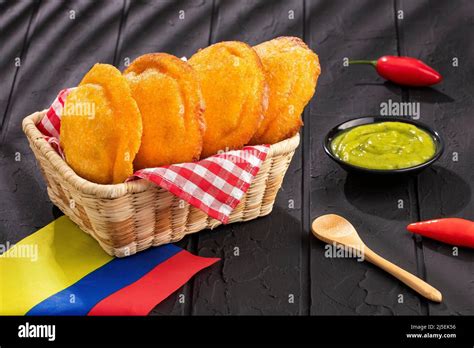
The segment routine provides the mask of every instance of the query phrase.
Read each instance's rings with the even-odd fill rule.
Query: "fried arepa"
[[[124,75],[130,86],[133,96],[136,100],[142,116],[143,130],[141,145],[134,162],[135,169],[139,169],[198,160],[202,149],[204,126],[203,116],[204,104],[197,75],[189,64],[172,55],[161,53],[152,53],[137,57],[125,71]]]
[[[262,123],[251,140],[250,144],[273,144],[295,135],[303,124],[301,117],[304,108],[313,96],[320,73],[319,57],[300,39],[295,37],[280,37],[263,43],[254,47],[263,64],[269,89],[269,100],[267,109]]]
[[[189,63],[198,74],[206,106],[204,116],[207,128],[204,134],[202,158],[224,151],[241,148],[251,139],[262,120],[267,101],[267,90],[263,68],[259,58],[255,51],[245,43],[234,41],[216,43],[199,51],[190,58]]]
[[[86,179],[96,183],[105,184],[115,184],[120,183],[133,174],[133,160],[139,148],[142,132],[142,123],[140,113],[137,105],[131,94],[130,88],[119,70],[109,64],[96,64],[84,77],[79,86],[71,91],[66,99],[61,118],[60,143],[65,155],[66,161],[77,174]]]

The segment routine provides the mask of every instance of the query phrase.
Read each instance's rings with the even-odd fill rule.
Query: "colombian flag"
[[[18,243],[0,256],[0,315],[146,315],[159,303],[188,281],[194,274],[215,263],[218,259],[199,257],[192,254],[171,244],[153,248],[125,258],[115,258],[105,253],[93,238],[82,231],[67,217],[63,216]]]

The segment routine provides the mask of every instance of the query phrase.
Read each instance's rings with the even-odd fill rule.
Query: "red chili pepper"
[[[474,223],[473,221],[457,218],[445,218],[441,219],[438,219],[414,223],[407,226],[407,229],[411,232],[449,244],[457,246],[462,246],[472,248],[474,248]]]
[[[355,60],[349,61],[349,64],[369,64],[373,65],[380,76],[395,83],[402,85],[419,87],[424,86],[430,86],[438,83],[442,81],[442,77],[438,72],[419,60],[411,57],[388,56],[384,56],[376,60]]]

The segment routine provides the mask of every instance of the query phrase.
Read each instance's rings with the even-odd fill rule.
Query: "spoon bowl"
[[[347,220],[341,216],[334,214],[328,214],[319,217],[314,220],[312,224],[312,230],[318,239],[322,240],[327,243],[332,243],[336,242],[340,244],[357,248],[363,246],[364,244],[353,225]]]

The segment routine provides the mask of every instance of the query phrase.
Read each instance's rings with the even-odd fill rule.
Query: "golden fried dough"
[[[174,56],[163,53],[154,53],[144,55],[136,59],[125,71],[124,75],[130,86],[133,96],[136,100],[142,116],[143,126],[143,133],[141,145],[134,162],[135,169],[139,169],[198,160],[202,149],[202,135],[204,131],[204,123],[202,115],[204,109],[204,105],[197,75],[187,63]]]
[[[77,88],[71,91],[66,99],[61,119],[60,142],[65,154],[66,161],[78,175],[90,181],[102,184],[114,184],[123,182],[126,178],[133,174],[133,160],[139,148],[142,132],[142,123],[140,113],[137,105],[131,94],[130,88],[119,70],[108,64],[96,64],[85,76]]]
[[[203,150],[201,157],[207,157],[216,153],[220,150],[239,149],[249,141],[260,124],[266,107],[267,89],[262,65],[255,51],[245,43],[232,41],[218,43],[201,50],[191,57],[189,62],[198,74],[206,106],[206,110],[204,114],[207,128],[204,134]]]
[[[250,143],[255,144],[273,144],[295,135],[299,130],[302,124],[301,115],[305,106],[313,96],[318,78],[320,74],[320,68],[318,56],[301,40],[295,37],[281,37],[262,43],[254,47],[261,60],[265,70],[266,79],[269,87],[269,104],[262,123]]]

